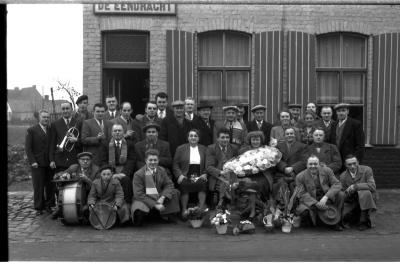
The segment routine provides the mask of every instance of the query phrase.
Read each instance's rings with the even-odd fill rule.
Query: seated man
[[[115,167],[115,174],[112,176],[119,181],[123,189],[124,195],[124,199],[126,203],[132,203],[133,194],[132,189],[132,180],[133,174],[135,170],[136,158],[136,153],[134,144],[130,141],[125,140],[123,130],[123,126],[119,124],[114,124],[112,127],[112,136],[110,141],[107,145],[103,145],[101,151],[102,155],[101,164],[104,165],[109,165]]]
[[[106,165],[100,168],[99,173],[100,177],[94,180],[88,197],[88,204],[90,208],[94,207],[96,203],[101,202],[106,202],[111,204],[117,212],[117,214],[120,224],[124,224],[125,222],[129,221],[129,206],[125,203],[123,190],[118,180],[112,177],[114,172],[114,168],[110,165]]]
[[[215,205],[218,200],[218,205],[221,206],[223,199],[225,195],[226,186],[235,182],[235,175],[232,173],[223,171],[222,168],[225,162],[233,157],[238,155],[238,150],[234,145],[229,143],[230,141],[230,130],[222,126],[217,132],[217,143],[208,146],[206,153],[206,168],[208,176],[209,188],[210,192],[214,194],[212,198],[212,205]],[[218,192],[218,198],[215,197],[216,192]]]
[[[307,157],[314,155],[318,157],[321,165],[330,168],[337,177],[342,166],[342,162],[340,154],[338,149],[336,145],[324,142],[325,132],[321,127],[314,129],[313,136],[313,143],[307,146]]]
[[[93,157],[92,153],[88,152],[82,152],[77,155],[78,163],[80,164],[74,164],[64,171],[57,173],[55,177],[60,176],[66,173],[70,174],[74,178],[78,178],[84,185],[85,193],[88,194],[91,188],[92,183],[94,179],[96,179],[99,167],[91,162]],[[56,208],[52,214],[52,219],[57,219],[55,218],[61,217],[61,210],[62,201],[59,196],[58,204]],[[82,201],[82,207],[84,214],[84,218],[88,218],[87,206],[86,201]],[[62,186],[62,184],[58,184],[57,187],[59,190]]]
[[[296,190],[299,192],[294,192],[293,196],[297,197],[299,201],[295,211],[297,215],[301,216],[302,224],[307,224],[310,218],[314,226],[317,225],[317,211],[323,211],[328,208],[327,204],[328,200],[337,207],[338,215],[342,212],[344,200],[344,194],[341,190],[342,186],[340,182],[336,179],[332,170],[327,167],[320,167],[318,157],[314,156],[310,156],[307,160],[307,168],[301,172],[296,176]],[[332,227],[335,231],[343,231],[341,224],[337,224]]]
[[[158,166],[159,162],[159,152],[154,149],[150,149],[145,152],[145,158],[146,164],[134,174],[133,183],[134,200],[131,209],[133,223],[139,226],[143,224],[144,218],[147,215],[151,214],[159,216],[166,220],[173,220],[172,215],[180,212],[179,197],[180,194],[178,190],[174,189],[174,185],[170,178],[167,176],[166,172],[163,168]]]
[[[367,166],[359,165],[357,158],[353,155],[348,155],[345,159],[345,165],[347,169],[340,176],[340,180],[343,186],[342,190],[345,191],[345,199],[343,211],[343,225],[348,228],[351,217],[355,217],[358,222],[358,229],[362,231],[374,227],[372,217],[375,213],[377,208],[376,205],[377,197],[376,187],[373,175],[373,172],[371,168]]]

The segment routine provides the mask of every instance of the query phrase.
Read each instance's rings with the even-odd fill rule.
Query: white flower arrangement
[[[211,220],[211,224],[215,225],[216,226],[220,225],[227,224],[230,222],[230,217],[229,219],[230,213],[228,210],[225,210],[225,211],[217,213]]]
[[[256,174],[261,171],[265,171],[265,170],[274,166],[279,162],[282,156],[281,152],[277,148],[268,146],[264,146],[256,149],[250,150],[236,157],[229,160],[224,164],[223,169],[225,171],[229,171],[234,173],[240,177],[251,174]]]

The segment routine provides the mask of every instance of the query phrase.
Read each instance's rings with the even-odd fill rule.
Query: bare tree
[[[64,82],[63,82],[59,80],[57,82],[58,84],[57,91],[65,91],[68,95],[71,101],[73,108],[74,112],[75,110],[75,98],[79,96],[81,94],[75,90],[74,87],[70,86],[70,81]]]

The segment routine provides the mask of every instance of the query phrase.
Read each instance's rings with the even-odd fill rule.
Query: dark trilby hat
[[[336,104],[334,107],[334,110],[337,110],[343,108],[347,108],[347,110],[350,106],[350,104],[346,103],[338,103],[340,104]]]
[[[335,225],[340,221],[341,217],[341,215],[339,211],[335,205],[329,203],[325,205],[329,208],[325,210],[318,210],[318,215],[319,217],[325,224],[330,225]]]
[[[82,95],[78,97],[76,101],[76,104],[78,104],[82,101],[84,100],[88,100],[88,96],[86,95]]]
[[[146,129],[152,128],[156,128],[156,129],[159,133],[160,129],[160,127],[157,123],[153,122],[148,122],[143,128],[142,130],[144,133],[148,130]]]
[[[197,106],[197,110],[201,109],[208,108],[212,109],[213,107],[211,103],[207,102],[200,102]]]
[[[261,109],[262,110],[266,110],[266,107],[263,105],[258,105],[254,106],[251,110],[251,112],[254,112]]]
[[[78,154],[77,153],[77,157],[78,159],[84,156],[90,156],[88,157],[93,158],[93,154],[90,152],[82,152]]]

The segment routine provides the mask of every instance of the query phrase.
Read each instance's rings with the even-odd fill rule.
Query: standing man
[[[106,120],[110,120],[114,119],[120,115],[120,113],[117,109],[118,102],[115,96],[113,95],[107,95],[106,98],[107,111],[105,112],[104,119]]]
[[[92,119],[86,120],[83,122],[81,136],[81,143],[82,141],[84,151],[91,152],[93,155],[93,163],[99,166],[101,165],[102,149],[102,145],[107,145],[111,137],[111,128],[113,124],[111,121],[104,119],[105,107],[102,103],[96,103],[94,106],[94,118]]]
[[[163,119],[158,118],[157,115],[157,106],[156,102],[152,101],[148,101],[146,105],[145,110],[145,115],[139,118],[134,119],[133,124],[133,130],[137,132],[139,137],[138,141],[142,141],[145,137],[142,132],[143,129],[147,123],[151,122],[156,123],[160,125],[162,120]]]
[[[51,182],[52,175],[52,171],[49,165],[50,129],[47,127],[49,126],[50,114],[45,110],[41,110],[39,113],[39,123],[29,128],[26,135],[25,142],[25,151],[31,168],[34,197],[34,208],[36,211],[36,215],[41,215],[45,209],[49,212],[51,212],[50,207],[55,204],[54,188]]]
[[[301,113],[302,105],[300,104],[294,104],[294,103],[288,105],[289,113],[290,111],[292,117],[291,122],[291,126],[301,129],[304,127],[305,127],[305,123],[303,119],[301,117]]]
[[[356,219],[358,222],[358,229],[361,231],[374,227],[373,216],[376,212],[377,208],[376,204],[378,195],[377,197],[376,187],[373,175],[373,172],[371,168],[367,166],[359,165],[357,158],[352,155],[348,155],[345,159],[345,165],[347,169],[339,176],[346,196],[343,211],[343,224],[345,227],[349,227],[350,219]]]
[[[66,170],[70,166],[73,164],[77,164],[77,155],[81,149],[79,146],[80,145],[78,137],[79,131],[78,120],[72,117],[72,105],[69,101],[65,103],[61,103],[62,117],[52,123],[51,128],[51,137],[49,153],[50,159],[50,166],[54,171],[55,173]],[[59,147],[66,135],[68,144],[63,147]],[[76,134],[69,134],[68,131],[71,130],[76,132]],[[70,146],[74,148],[69,150]]]
[[[247,121],[248,123],[246,112],[246,106],[247,108],[249,104],[247,103],[241,103],[237,106],[239,110],[237,114],[237,119],[241,124],[242,122],[243,126],[247,126]]]
[[[93,114],[89,112],[87,108],[88,106],[88,96],[86,95],[82,95],[77,98],[76,103],[78,107],[78,111],[75,113],[74,118],[76,119],[80,119],[81,121],[93,118]]]
[[[336,179],[332,170],[327,167],[320,167],[319,160],[316,156],[310,156],[307,160],[307,168],[296,176],[296,187],[300,192],[296,195],[299,199],[299,203],[296,209],[296,214],[301,215],[302,223],[306,223],[311,217],[312,225],[316,226],[317,211],[326,211],[328,207],[327,203],[333,204],[337,210],[336,215],[337,223],[331,227],[338,232],[344,230],[339,222],[341,218],[341,213],[343,208],[344,198],[344,194],[341,190],[342,186],[339,180]],[[325,221],[321,219],[322,222]]]
[[[175,153],[177,147],[187,142],[187,135],[189,131],[192,127],[192,123],[185,118],[184,108],[185,102],[178,100],[172,103],[174,114],[173,116],[163,119],[161,123],[160,139],[169,142],[170,146],[171,156],[174,157]]]
[[[255,131],[262,131],[264,135],[264,140],[263,145],[267,145],[269,143],[270,139],[270,132],[272,128],[272,124],[268,122],[265,121],[265,113],[266,107],[263,105],[255,105],[251,110],[252,114],[253,112],[254,119],[250,122],[247,125],[248,132]]]
[[[134,144],[137,142],[139,137],[137,132],[133,129],[133,121],[131,115],[132,111],[131,104],[128,102],[123,102],[122,105],[121,111],[121,115],[114,119],[110,121],[114,123],[114,124],[118,124],[122,126],[123,128],[124,136],[125,140],[126,140],[133,143]]]
[[[194,113],[195,104],[195,100],[193,98],[189,97],[188,96],[185,100],[185,118],[189,121],[191,121],[194,125],[198,125],[199,120],[200,120],[199,116]],[[196,127],[197,129],[197,126]]]
[[[161,119],[163,119],[168,116],[172,116],[173,115],[173,111],[168,107],[168,96],[167,94],[163,92],[160,92],[155,95],[155,101],[157,105],[158,108],[157,113],[157,117]]]
[[[336,136],[335,138],[335,142],[341,154],[342,162],[348,154],[352,154],[356,156],[359,163],[361,163],[364,155],[364,141],[365,137],[361,122],[357,120],[353,119],[348,116],[349,112],[349,104],[345,103],[341,103],[334,106],[334,108],[337,114],[338,122],[335,129]]]
[[[226,128],[229,130],[230,134],[230,143],[234,145],[238,150],[240,147],[244,142],[247,132],[246,126],[245,126],[240,122],[237,119],[237,117],[239,110],[237,106],[226,106],[222,108],[225,113],[225,119],[224,121],[216,122],[215,125],[216,129],[214,129],[215,132],[219,131],[222,128]],[[217,135],[214,135],[214,140],[216,141],[218,137]]]
[[[197,111],[199,115],[200,118],[198,122],[194,127],[198,129],[200,132],[200,137],[199,144],[201,144],[207,147],[209,145],[213,143],[214,129],[215,120],[211,119],[211,114],[213,106],[210,104],[206,102],[200,102],[197,107]]]
[[[323,106],[321,109],[321,115],[322,119],[317,120],[316,123],[316,127],[320,127],[324,129],[325,134],[325,138],[324,141],[333,144],[335,144],[336,130],[333,128],[336,128],[337,122],[332,119],[333,112],[331,107],[329,106]]]

